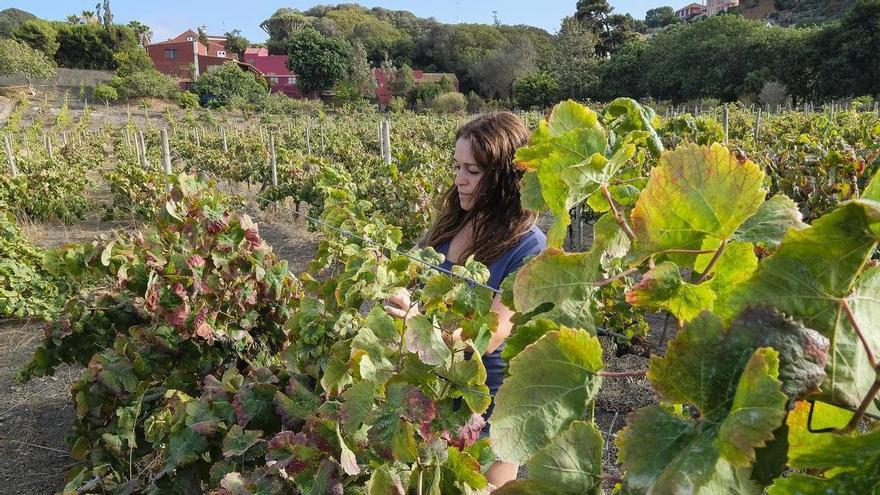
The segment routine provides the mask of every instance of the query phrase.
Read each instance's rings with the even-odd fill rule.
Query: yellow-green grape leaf
[[[574,421],[568,427],[552,439],[549,444],[537,451],[526,463],[530,479],[552,486],[556,493],[587,494],[601,494],[603,437],[594,424],[583,421]]]
[[[789,464],[798,469],[808,469],[814,472],[823,471],[822,475],[811,475],[792,473],[786,478],[778,478],[768,490],[769,495],[817,495],[840,494],[876,494],[880,488],[880,428],[870,432],[853,436],[833,435],[830,441],[816,445],[813,449],[798,452],[791,455]]]
[[[481,473],[480,464],[469,453],[461,451],[455,447],[450,446],[447,450],[447,460],[442,464],[441,478],[442,476],[441,489],[441,493],[467,493],[468,489],[473,490],[480,490],[488,486],[488,482],[485,476]]]
[[[714,303],[711,310],[720,316],[729,318],[733,316],[728,302],[731,295],[738,286],[751,278],[758,265],[758,259],[754,251],[754,246],[748,242],[732,242],[727,244],[708,274],[710,278],[703,284],[709,287],[714,294]],[[694,263],[694,270],[699,273],[704,273],[715,254],[699,254]],[[712,245],[712,249],[717,249],[717,245]],[[710,246],[704,246],[705,250]]]
[[[528,459],[539,449],[544,447],[572,422],[583,418],[588,404],[597,392],[602,380],[596,373],[602,368],[602,350],[597,338],[584,331],[563,327],[556,331],[551,331],[526,348],[509,362],[509,374],[496,395],[495,409],[490,419],[493,448],[504,460],[522,462]]]
[[[405,344],[408,351],[417,354],[423,363],[434,366],[442,364],[449,361],[452,353],[443,340],[439,326],[435,324],[435,321],[423,315],[418,315],[407,321],[404,337]]]
[[[679,269],[674,263],[668,261],[657,265],[645,274],[642,279],[629,290],[626,295],[626,301],[634,306],[655,309],[666,309],[679,320],[688,321],[696,317],[701,311],[711,309],[715,299],[715,294],[708,285],[698,285],[685,282],[681,277]]]
[[[602,119],[604,123],[620,136],[636,133],[643,133],[645,142],[653,155],[658,157],[665,149],[660,138],[655,129],[660,126],[660,120],[652,108],[642,105],[630,98],[618,98],[607,104],[603,112]]]
[[[861,198],[876,201],[880,201],[880,171],[878,171],[873,177],[866,188],[862,193]]]
[[[764,174],[756,164],[748,160],[740,163],[732,152],[718,143],[708,147],[691,144],[679,148],[672,152],[664,152],[660,159],[660,164],[652,170],[651,177],[631,213],[638,253],[645,256],[667,250],[700,250],[708,239],[729,240],[738,227],[758,210],[766,194],[762,186]],[[681,266],[690,266],[695,256],[686,254],[668,254],[669,258]]]
[[[853,416],[853,412],[819,401],[815,401],[811,423],[809,417],[811,404],[806,401],[797,401],[785,420],[789,428],[788,433],[788,456],[795,456],[808,451],[821,449],[833,442],[835,434],[831,432],[816,433],[815,430],[844,428]],[[808,425],[814,430],[809,432]]]
[[[405,490],[398,474],[393,473],[387,464],[383,464],[375,469],[366,484],[364,492],[368,495],[405,495]]]
[[[513,287],[514,305],[520,313],[528,313],[545,303],[552,303],[555,307],[548,313],[542,313],[540,317],[551,318],[561,324],[594,331],[594,323],[590,308],[590,301],[597,288],[592,284],[597,280],[598,263],[590,253],[569,254],[554,248],[548,248],[530,261],[518,271]]]
[[[675,356],[663,358],[680,362],[673,365],[680,368],[678,376],[697,387],[690,393],[683,384],[679,390],[703,402],[697,405],[699,410],[685,416],[659,406],[648,406],[637,411],[628,418],[628,426],[618,437],[619,457],[626,471],[625,488],[635,491],[653,493],[753,493],[754,488],[744,475],[755,459],[755,448],[764,446],[784,419],[786,398],[780,390],[782,384],[776,379],[778,368],[777,352],[770,348],[758,348],[742,367],[730,368],[740,360],[719,360],[717,354],[701,356],[707,363],[692,370],[685,376],[687,361],[700,359],[689,355],[700,351],[704,347],[698,345]],[[702,377],[697,373],[714,371]]]
[[[489,407],[491,400],[489,389],[485,384],[487,374],[481,358],[473,356],[469,359],[455,362],[449,370],[447,377],[458,389],[452,392],[454,397],[462,397],[473,413],[483,414]]]
[[[734,240],[777,247],[789,229],[802,229],[808,226],[802,220],[802,215],[796,203],[785,195],[775,195],[761,205],[756,213],[747,219],[736,231],[733,237]]]
[[[832,348],[820,399],[833,404],[856,407],[873,382],[875,374],[869,363],[863,346],[849,320],[841,301],[846,300],[875,354],[880,350],[880,301],[876,296],[880,291],[880,268],[863,269],[875,251],[880,235],[871,228],[880,226],[880,202],[853,199],[816,220],[811,227],[799,230],[790,229],[776,252],[762,262],[751,279],[738,287],[730,297],[732,307],[740,308],[750,304],[763,304],[772,306],[819,332],[831,341]]]

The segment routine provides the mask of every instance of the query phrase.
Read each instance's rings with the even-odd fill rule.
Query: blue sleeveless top
[[[520,239],[517,245],[510,249],[488,266],[490,274],[487,285],[497,290],[508,275],[523,266],[525,258],[539,254],[546,246],[546,237],[536,225]],[[482,356],[482,361],[486,369],[487,375],[486,383],[493,398],[489,408],[482,416],[488,419],[494,408],[494,397],[503,382],[506,364],[500,355],[504,347],[504,342],[496,350],[491,353]],[[447,241],[437,246],[436,251],[446,256],[448,252],[451,241]],[[439,266],[445,269],[451,269],[453,263],[447,260]],[[488,421],[482,432],[482,436],[488,435],[489,427]]]

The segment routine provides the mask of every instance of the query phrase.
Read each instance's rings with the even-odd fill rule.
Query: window
[[[227,52],[220,50],[217,51],[217,56],[221,57],[225,57]]]
[[[188,36],[186,39],[186,41],[190,41],[190,42],[194,41],[194,37],[192,36]]]
[[[289,77],[289,85],[296,85],[296,77],[295,75]]]
[[[164,52],[165,58],[170,59],[175,59],[176,57],[176,49],[165,49]]]
[[[277,85],[279,82],[279,77],[275,76],[271,76],[270,78],[269,76],[270,83],[273,85]]]

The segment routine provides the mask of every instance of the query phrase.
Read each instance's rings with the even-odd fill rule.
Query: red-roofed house
[[[694,17],[701,15],[706,14],[707,10],[706,6],[701,4],[696,3],[692,3],[680,9],[675,12],[676,16],[683,20],[688,20]]]
[[[208,36],[208,45],[199,42],[198,33],[192,30],[188,30],[174,38],[161,42],[154,43],[146,46],[147,53],[152,60],[157,70],[163,73],[179,79],[182,88],[187,89],[199,75],[205,72],[211,67],[221,65],[227,61],[234,60],[245,70],[250,70],[258,74],[258,70],[246,63],[238,61],[236,54],[226,50],[226,38],[218,36]]]
[[[257,68],[267,79],[269,83],[270,92],[281,92],[291,97],[298,98],[304,97],[296,83],[296,76],[287,66],[287,55],[270,55],[265,47],[261,48],[251,47],[246,49],[243,61]]]
[[[377,84],[377,97],[380,107],[387,107],[390,103],[393,95],[392,94],[390,85],[391,81],[388,74],[380,69],[374,67],[373,71]],[[419,70],[413,69],[413,78],[416,85],[430,82],[439,83],[444,77],[451,81],[456,91],[459,91],[459,81],[454,73],[429,73]]]

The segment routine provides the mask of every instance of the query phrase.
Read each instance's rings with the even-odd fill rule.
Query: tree
[[[345,41],[338,38],[329,38],[322,35],[312,28],[304,28],[295,34],[288,45],[288,52],[287,66],[297,74],[299,87],[306,93],[328,90],[338,82],[344,79],[350,71],[351,48]]]
[[[514,99],[520,108],[529,109],[535,108],[540,109],[548,108],[559,101],[560,93],[560,88],[558,83],[551,75],[541,72],[534,72],[525,75],[519,78],[514,82],[512,90]]]
[[[259,99],[268,94],[267,86],[257,80],[254,74],[247,70],[243,70],[235,61],[227,61],[222,65],[211,68],[199,77],[194,86],[195,91],[203,101],[213,106],[225,106],[231,98],[236,97],[241,98],[250,103],[256,103]]]
[[[114,54],[113,56],[116,67],[116,76],[126,77],[134,73],[150,70],[156,70],[152,60],[141,47],[132,47]]]
[[[505,46],[498,49],[490,56],[474,64],[468,74],[471,80],[475,81],[477,86],[483,94],[490,98],[510,98],[513,81],[520,76],[534,69],[536,55],[530,40],[526,37],[521,36],[514,39]]]
[[[138,47],[138,40],[133,30],[125,26],[113,25],[108,29],[97,23],[74,25],[56,23],[59,46],[54,56],[55,62],[61,67],[84,69],[94,69],[107,70],[115,68],[114,53]]]
[[[677,16],[676,16],[673,8],[669,6],[664,6],[662,7],[654,8],[647,11],[645,21],[648,28],[660,28],[680,22],[682,20]]]
[[[313,19],[304,15],[296,9],[282,8],[276,11],[270,18],[263,21],[260,26],[268,35],[267,47],[270,54],[286,54],[288,44],[295,34],[301,30],[311,25]]]
[[[32,20],[23,23],[16,27],[12,33],[14,39],[21,41],[27,44],[32,48],[41,52],[49,58],[54,58],[56,52],[59,46],[58,39],[58,34],[55,28],[48,22],[41,20]]]
[[[250,42],[245,37],[241,35],[241,31],[237,29],[232,30],[232,31],[225,33],[226,39],[226,49],[237,54],[240,60],[242,59],[246,50],[250,46]]]
[[[10,39],[1,39],[0,44],[0,75],[25,77],[29,92],[35,94],[32,82],[35,79],[45,79],[51,77],[55,74],[55,67],[52,61],[42,52],[34,49],[22,42]]]
[[[113,20],[113,16],[110,7],[110,0],[103,0],[103,6],[104,10],[103,19],[104,28],[109,29],[112,24]]]
[[[398,96],[407,96],[415,86],[414,74],[412,68],[405,63],[401,68],[395,71],[391,83],[391,90],[393,95]]]
[[[141,46],[145,46],[151,43],[153,33],[150,28],[150,27],[135,20],[129,22],[127,26],[132,29],[135,33],[138,39]]]
[[[197,31],[198,33],[198,41],[207,47],[209,43],[209,41],[206,26],[204,25],[199,26]]]
[[[614,53],[624,45],[626,41],[635,37],[638,30],[638,22],[628,14],[620,15],[621,14],[611,15],[613,9],[606,0],[578,0],[576,8],[575,18],[582,23],[585,27],[596,35],[599,40],[596,52],[601,57],[607,57]]]
[[[590,87],[598,80],[599,74],[598,68],[599,61],[595,54],[598,38],[573,17],[567,17],[562,21],[562,25],[555,41],[555,50],[550,60],[548,71],[553,74],[560,87],[561,97],[580,99],[585,97]]]
[[[8,8],[0,11],[0,38],[8,38],[12,36],[12,32],[16,27],[25,22],[38,19],[36,16],[20,9],[12,8]]]
[[[351,51],[350,72],[348,80],[354,87],[360,97],[370,99],[375,97],[377,86],[376,80],[367,58],[367,52],[360,43],[356,43]]]

